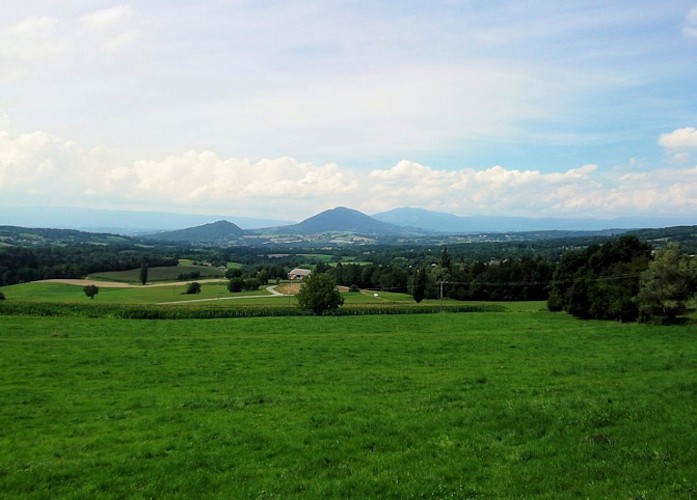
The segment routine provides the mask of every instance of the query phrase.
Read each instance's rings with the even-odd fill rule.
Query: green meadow
[[[577,320],[565,314],[551,314],[534,303],[510,308],[510,312],[347,317],[306,317],[155,321],[21,316],[0,316],[0,497],[54,498],[197,497],[288,498],[301,497],[480,498],[523,497],[558,498],[690,498],[697,495],[697,343],[695,326],[658,326]]]
[[[39,281],[7,286],[0,288],[8,300],[27,302],[46,302],[100,304],[156,304],[174,302],[193,304],[210,305],[219,300],[222,306],[229,307],[236,304],[279,305],[297,304],[296,297],[282,297],[274,296],[263,287],[259,290],[230,293],[227,288],[227,281],[189,280],[201,283],[201,293],[194,295],[185,294],[187,283],[174,282],[170,284],[159,284],[155,286],[108,287],[104,286],[99,287],[99,293],[92,299],[85,297],[83,286],[71,284]],[[347,305],[358,304],[392,304],[399,305],[414,304],[412,297],[408,294],[388,292],[371,292],[365,291],[360,293],[356,292],[346,292],[342,294]],[[425,300],[423,304],[438,304],[438,300]],[[458,304],[458,302],[447,299],[447,304]],[[536,308],[545,307],[539,303],[535,303]]]
[[[227,282],[208,282],[201,280],[191,280],[198,281],[202,284],[200,294],[190,295],[184,293],[187,287],[185,283],[174,283],[165,285],[124,287],[116,288],[101,286],[97,295],[92,299],[86,298],[82,286],[61,283],[33,282],[1,287],[0,291],[4,293],[8,300],[18,301],[101,304],[155,304],[169,302],[182,302],[224,298],[257,296],[270,298],[271,296],[265,289],[234,293],[230,293],[227,288]]]

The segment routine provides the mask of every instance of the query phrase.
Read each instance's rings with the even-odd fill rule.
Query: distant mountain
[[[222,244],[239,239],[245,233],[242,229],[233,223],[221,219],[220,221],[189,228],[166,232],[144,235],[149,239],[173,242],[203,243],[214,244]]]
[[[431,211],[419,208],[403,207],[372,215],[374,219],[404,227],[414,227],[449,233],[502,232],[548,231],[552,230],[573,231],[597,231],[609,229],[659,227],[695,224],[697,220],[696,216],[674,217],[627,217],[610,219],[572,218],[537,218],[490,216],[458,216],[447,213]]]
[[[229,220],[243,229],[259,228],[284,225],[294,222],[288,220],[215,215],[186,214],[165,212],[147,211],[113,210],[71,207],[19,206],[0,206],[0,224],[28,227],[47,227],[106,232],[130,235],[152,233],[156,231],[169,231],[214,222],[220,220]]]
[[[386,212],[375,214],[371,217],[380,221],[403,227],[423,228],[439,232],[469,232],[468,223],[460,217],[446,213],[429,211],[421,208],[413,208],[403,207],[393,209]]]
[[[392,224],[379,221],[358,211],[344,207],[336,207],[336,208],[324,211],[297,224],[276,228],[278,232],[303,235],[332,232],[352,232],[371,235],[393,235],[405,232],[404,229]]]
[[[97,233],[66,229],[40,228],[30,228],[15,226],[5,226],[0,226],[0,246],[12,245],[23,246],[47,246],[54,245],[59,246],[77,244],[94,244],[98,245],[117,244],[135,244],[139,242],[138,240],[130,237],[120,235],[104,233]]]

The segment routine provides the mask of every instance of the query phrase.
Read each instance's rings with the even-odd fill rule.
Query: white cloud
[[[120,6],[112,8],[99,10],[77,18],[62,18],[34,15],[4,26],[0,25],[0,75],[6,80],[16,80],[31,74],[33,70],[58,64],[67,64],[95,53],[99,48],[107,52],[115,52],[135,42],[140,37],[140,32],[132,26],[125,25],[124,20],[133,12],[129,6]]]
[[[118,34],[104,41],[102,45],[103,49],[108,52],[116,52],[136,42],[140,37],[140,32],[137,30],[129,30]]]
[[[686,127],[677,129],[669,133],[661,134],[659,138],[659,144],[663,147],[670,150],[683,149],[688,149],[697,148],[697,129],[690,127]]]
[[[687,15],[683,29],[683,33],[688,36],[697,38],[697,5],[691,9],[691,10]]]
[[[6,79],[17,79],[25,74],[27,66],[38,62],[56,57],[65,51],[67,47],[66,42],[60,38],[57,28],[59,22],[52,17],[44,16],[30,16],[11,25],[0,27],[0,75]]]
[[[299,219],[335,205],[346,205],[371,213],[401,206],[417,206],[464,215],[473,214],[544,216],[578,216],[609,217],[617,215],[658,214],[673,215],[697,212],[697,168],[660,168],[634,173],[602,173],[592,164],[550,173],[497,166],[481,169],[446,170],[404,160],[389,168],[360,172],[331,163],[318,165],[288,157],[255,161],[238,158],[224,158],[213,152],[192,151],[159,159],[144,159],[123,165],[106,149],[98,147],[89,149],[45,132],[36,132],[15,136],[0,131],[0,196],[6,203],[39,204],[74,204],[75,200],[92,205],[185,210]]]
[[[99,10],[83,15],[78,19],[78,23],[84,28],[94,30],[98,30],[114,26],[118,24],[124,19],[132,14],[132,8],[128,5],[121,5],[113,7]]]

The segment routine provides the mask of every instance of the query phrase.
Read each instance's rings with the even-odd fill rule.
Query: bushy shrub
[[[228,290],[232,293],[234,293],[239,292],[243,290],[245,284],[243,279],[240,277],[234,277],[232,278],[231,278],[228,284]]]
[[[88,298],[93,299],[95,295],[97,295],[99,291],[99,288],[95,285],[91,284],[84,287],[83,290],[85,294]]]

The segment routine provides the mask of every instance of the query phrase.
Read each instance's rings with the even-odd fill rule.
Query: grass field
[[[0,289],[9,300],[36,302],[43,302],[111,304],[155,304],[167,302],[178,302],[201,301],[208,299],[222,299],[226,306],[234,305],[227,298],[254,296],[250,298],[239,298],[240,302],[254,304],[297,304],[295,297],[273,297],[263,286],[261,290],[251,292],[245,291],[232,294],[227,289],[227,282],[208,282],[201,280],[201,293],[196,295],[185,295],[186,283],[175,283],[169,285],[126,287],[122,288],[100,287],[97,295],[91,300],[86,297],[81,286],[69,284],[44,282],[32,282],[2,287]],[[388,292],[354,292],[346,292],[342,294],[346,304],[413,304],[413,298],[407,294]],[[279,293],[297,294],[299,287],[298,283],[283,283],[278,286]],[[422,304],[439,304],[434,300],[425,300]],[[544,306],[537,302],[535,307],[539,308]],[[448,304],[456,301],[446,300]]]
[[[169,281],[177,280],[179,275],[188,273],[199,272],[202,278],[211,277],[224,277],[225,273],[219,269],[206,266],[181,265],[177,266],[168,266],[152,267],[148,269],[148,282]],[[102,272],[91,274],[89,278],[98,280],[113,281],[128,283],[140,283],[140,268],[124,271]]]
[[[338,497],[408,497],[685,498],[697,496],[697,346],[695,329],[577,320],[563,314],[550,314],[528,303],[520,312],[324,318],[259,318],[226,320],[154,321],[0,316],[0,497],[243,497],[247,498]]]
[[[187,284],[176,284],[161,286],[155,286],[114,288],[100,287],[97,295],[91,300],[86,297],[81,286],[58,283],[32,282],[8,286],[0,288],[9,300],[37,302],[83,303],[98,304],[156,304],[166,302],[183,302],[195,300],[255,296],[266,297],[269,301],[270,294],[263,288],[257,291],[248,291],[236,293],[230,293],[227,289],[227,282],[213,282],[199,281],[201,285],[201,293],[194,295],[184,294]]]

